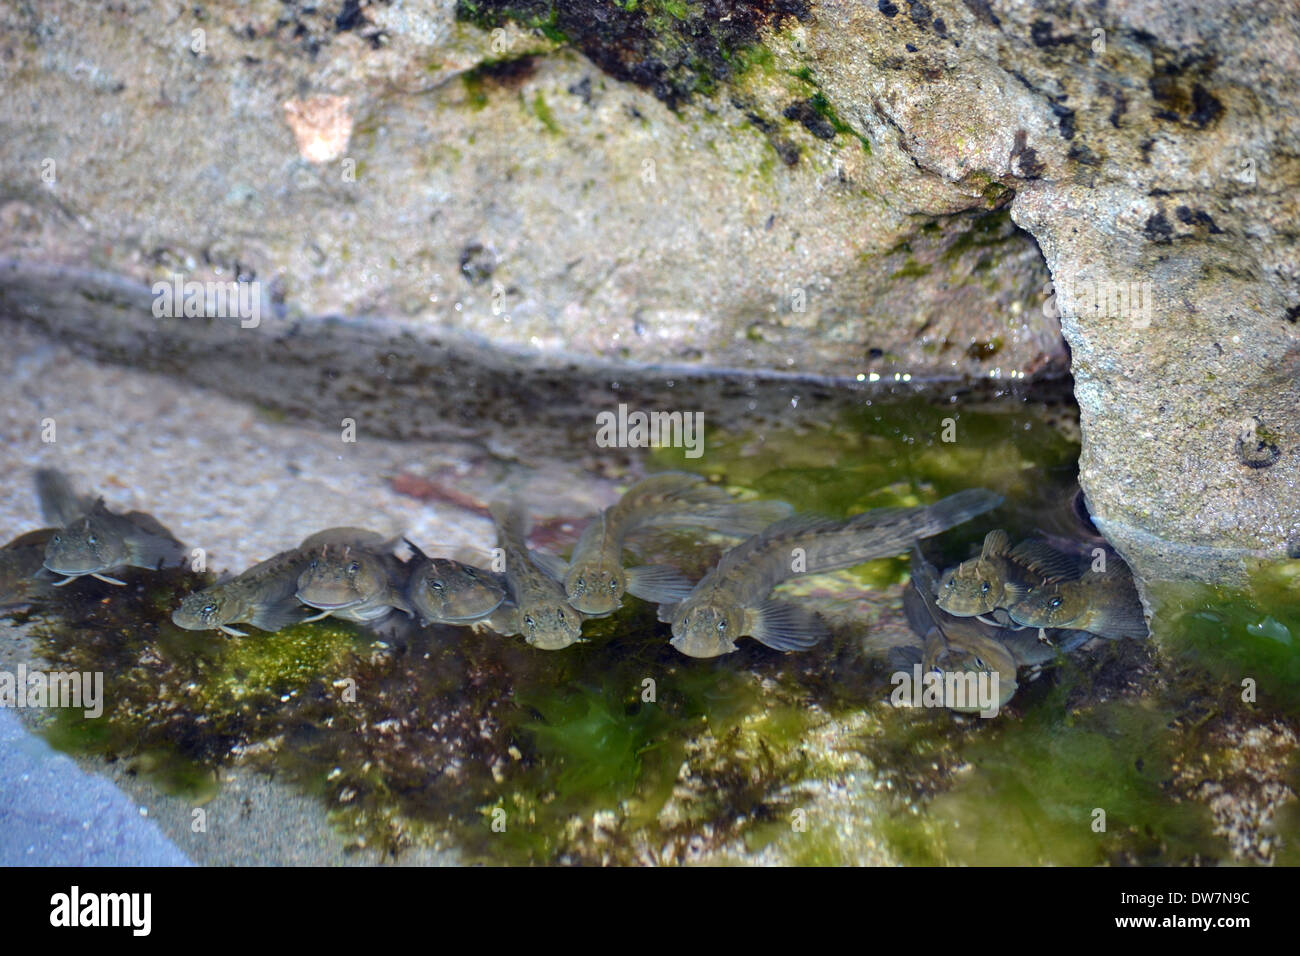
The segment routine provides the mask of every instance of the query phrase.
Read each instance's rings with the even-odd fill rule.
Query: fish
[[[48,542],[58,529],[54,528],[44,528],[21,535],[0,548],[0,608],[27,605],[51,593],[54,577],[43,566],[45,551]]]
[[[957,493],[926,507],[876,509],[841,520],[812,515],[792,515],[727,551],[682,602],[659,605],[658,619],[672,624],[671,645],[686,656],[708,658],[736,651],[736,640],[746,635],[775,650],[794,651],[809,649],[826,636],[825,623],[802,607],[770,599],[770,592],[780,583],[795,576],[838,570],[905,551],[917,539],[935,535],[997,506],[1003,498],[981,488]]]
[[[529,645],[545,650],[560,650],[582,641],[581,632],[583,613],[570,605],[562,583],[563,571],[555,558],[529,550],[526,542],[527,519],[518,506],[508,507],[498,502],[491,505],[489,509],[498,530],[498,541],[505,554],[505,574],[510,599],[486,619],[487,626],[504,636],[522,635]]]
[[[297,581],[296,596],[299,601],[322,612],[302,620],[309,622],[332,616],[360,623],[376,622],[396,609],[414,618],[414,610],[403,593],[408,576],[406,566],[395,556],[387,552],[390,546],[368,546],[345,543],[328,543],[313,552]]]
[[[466,624],[488,617],[505,601],[507,594],[505,583],[498,575],[451,559],[429,557],[407,538],[407,543],[414,554],[406,590],[408,602],[426,623]]]
[[[1012,548],[1008,534],[1000,529],[987,533],[980,555],[945,571],[940,580],[937,601],[939,607],[949,614],[960,617],[985,616],[999,608],[1008,608],[1022,598],[1032,586],[1051,581],[1077,578],[1079,573],[1077,560],[1052,548],[1040,541],[1026,541]]]
[[[1007,611],[1014,621],[1023,626],[1037,628],[1054,628],[1084,632],[1111,640],[1127,637],[1146,639],[1149,633],[1142,604],[1130,571],[1116,555],[1102,571],[1087,570],[1078,580],[1048,583],[1032,589]]]
[[[955,617],[944,612],[934,600],[938,583],[936,571],[914,544],[911,559],[911,581],[904,595],[904,610],[911,627],[923,640],[921,657],[922,673],[996,674],[998,693],[997,708],[1004,706],[1012,699],[1018,688],[1018,671],[1021,663],[1001,638],[1002,632],[984,626],[971,617]],[[945,705],[958,712],[980,712],[983,708],[966,702],[959,706],[944,700]]]
[[[64,577],[53,586],[63,586],[82,576],[92,576],[108,583],[122,586],[123,582],[108,573],[125,566],[154,569],[179,564],[186,557],[186,548],[157,519],[143,512],[115,513],[106,508],[102,498],[90,499],[77,495],[64,475],[48,468],[36,472],[36,486],[42,512],[48,520],[61,521],[61,526],[47,543],[43,564],[48,570]]]
[[[219,630],[228,635],[242,637],[248,635],[232,625],[246,623],[264,631],[273,632],[306,620],[306,610],[296,597],[299,578],[317,552],[330,544],[383,547],[384,537],[374,532],[347,527],[328,529],[308,537],[297,547],[280,552],[248,569],[231,579],[187,595],[172,613],[172,621],[187,630]]]
[[[645,528],[698,527],[737,537],[751,536],[792,512],[785,502],[750,501],[738,503],[721,488],[707,484],[701,476],[674,471],[650,476],[629,488],[618,502],[590,520],[573,551],[563,580],[569,603],[588,616],[606,616],[619,608],[625,593],[656,604],[681,602],[690,592],[694,584],[674,568],[651,565],[624,568],[623,557],[626,537]]]

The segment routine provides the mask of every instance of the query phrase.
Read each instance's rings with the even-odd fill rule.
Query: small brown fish
[[[522,635],[528,644],[546,650],[560,650],[581,641],[582,613],[570,605],[560,580],[562,572],[557,559],[530,550],[526,544],[527,519],[519,507],[509,508],[496,502],[490,509],[498,530],[499,545],[505,552],[505,575],[511,599],[486,619],[487,626],[505,636]]]
[[[914,545],[911,564],[912,579],[904,595],[904,610],[913,631],[924,640],[921,658],[922,673],[996,675],[997,698],[995,709],[999,709],[1011,700],[1018,688],[1017,674],[1020,662],[1001,639],[1003,632],[977,622],[974,618],[951,616],[938,607],[934,596],[938,583],[936,571]],[[958,712],[979,712],[984,709],[970,700],[960,702],[944,700],[945,705]]]
[[[350,544],[327,545],[315,552],[298,578],[296,596],[299,601],[322,612],[303,620],[314,622],[330,615],[361,623],[377,621],[385,617],[395,608],[413,617],[414,611],[403,593],[407,575],[405,565],[393,555]]]
[[[1020,625],[1038,628],[1054,628],[1081,631],[1111,640],[1127,637],[1146,639],[1149,633],[1142,604],[1130,571],[1117,556],[1112,556],[1104,571],[1087,571],[1079,580],[1050,583],[1033,588],[1018,602],[1009,609],[1010,617]]]
[[[408,539],[407,543],[414,553],[406,592],[409,602],[426,623],[467,624],[487,617],[497,610],[507,596],[506,584],[500,577],[490,572],[450,559],[429,557]]]
[[[173,623],[188,630],[218,629],[231,636],[247,636],[232,625],[245,622],[265,631],[274,632],[306,619],[306,611],[296,596],[299,578],[314,556],[328,544],[381,548],[385,544],[382,536],[374,532],[353,528],[333,528],[310,536],[297,547],[283,551],[244,571],[232,579],[187,595],[172,615]]]
[[[693,584],[674,568],[653,565],[624,568],[623,559],[626,537],[642,529],[697,527],[740,537],[750,536],[791,513],[786,503],[761,501],[737,502],[722,489],[707,484],[701,476],[673,471],[648,477],[629,488],[617,503],[590,520],[573,551],[563,582],[571,605],[589,616],[604,616],[619,608],[625,592],[653,603],[674,603],[687,597]]]
[[[36,475],[37,490],[43,514],[51,521],[74,515],[48,541],[43,566],[65,578],[54,585],[63,586],[79,577],[88,575],[118,586],[125,583],[107,574],[115,569],[127,566],[155,569],[178,564],[186,557],[186,548],[156,518],[141,512],[119,514],[109,511],[100,498],[87,505],[89,499],[76,495],[65,477],[57,472],[43,468]]]
[[[834,571],[902,552],[918,539],[935,535],[997,506],[1002,497],[980,488],[957,493],[926,507],[878,509],[838,521],[822,517],[798,515],[782,520],[727,552],[680,604],[659,606],[659,620],[672,623],[672,647],[691,657],[713,657],[736,651],[735,640],[747,635],[774,649],[788,651],[808,649],[824,637],[827,631],[819,618],[800,607],[768,598],[779,583],[799,575]]]
[[[27,605],[49,594],[55,578],[43,566],[45,551],[49,541],[58,530],[52,527],[35,531],[27,532],[0,548],[0,608]]]
[[[1006,531],[996,530],[987,534],[980,555],[944,572],[940,580],[937,602],[940,608],[953,616],[966,617],[987,615],[998,608],[1008,608],[1021,599],[1031,587],[1049,581],[1077,578],[1079,573],[1076,560],[1037,541],[1025,541],[1013,548]]]

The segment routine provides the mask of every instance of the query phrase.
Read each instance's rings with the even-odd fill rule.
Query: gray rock
[[[665,380],[700,382],[700,403],[727,392],[727,376],[794,377],[837,385],[874,374],[1000,380],[1060,372],[1070,348],[1084,432],[1082,480],[1101,528],[1145,577],[1235,578],[1259,557],[1283,557],[1300,536],[1296,261],[1297,15],[1283,0],[1250,5],[1124,2],[1059,11],[982,2],[785,5],[794,15],[776,19],[757,4],[735,3],[729,26],[626,11],[583,21],[579,2],[544,29],[527,28],[539,5],[475,4],[483,29],[457,20],[454,3],[373,5],[343,14],[267,1],[231,8],[135,7],[131,16],[101,17],[66,2],[1,11],[5,167],[17,170],[0,193],[0,312],[28,318],[102,356],[172,371],[298,414],[366,406],[388,435],[473,432],[486,417],[530,426],[538,415],[591,415],[580,397],[617,380],[663,402]],[[267,328],[237,336],[218,323],[157,320],[147,309],[147,286],[176,274],[195,280],[257,279]]]

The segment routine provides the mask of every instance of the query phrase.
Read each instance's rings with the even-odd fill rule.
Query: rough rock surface
[[[172,352],[193,357],[214,326],[107,308],[76,267],[144,285],[178,272],[191,279],[258,278],[266,301],[265,326],[226,337],[218,359],[238,370],[242,348],[296,361],[287,339],[331,328],[328,314],[385,316],[363,332],[398,355],[404,335],[455,358],[487,342],[523,350],[519,363],[598,381],[624,362],[854,380],[871,372],[983,377],[1050,373],[1065,359],[1056,319],[1071,349],[1084,430],[1082,481],[1103,531],[1146,576],[1234,577],[1251,555],[1278,557],[1300,546],[1296,218],[1299,15],[1292,4],[1011,3],[988,0],[607,4],[521,2],[285,4],[268,0],[229,9],[138,3],[103,14],[62,3],[5,8],[0,63],[5,85],[0,156],[10,170],[0,204],[0,307],[111,357],[163,365]],[[293,374],[257,383],[266,404],[293,408],[312,403]],[[436,423],[464,397],[454,389],[424,415]]]

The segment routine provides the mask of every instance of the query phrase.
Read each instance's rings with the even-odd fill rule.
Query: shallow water
[[[1206,592],[1155,582],[1154,640],[1103,642],[1044,668],[995,719],[890,707],[888,648],[914,640],[898,609],[908,562],[901,556],[786,586],[831,622],[832,639],[805,654],[780,655],[749,640],[723,659],[700,661],[678,655],[650,606],[630,598],[617,616],[585,624],[586,643],[561,652],[534,651],[516,638],[399,623],[376,632],[330,620],[238,639],[178,630],[168,617],[179,596],[211,579],[188,571],[131,574],[125,589],[86,579],[61,590],[37,618],[42,651],[54,669],[103,670],[113,682],[105,718],[91,721],[61,710],[45,734],[60,749],[125,761],[161,789],[200,804],[215,793],[223,767],[254,767],[319,798],[347,840],[397,859],[413,847],[452,847],[464,860],[490,862],[654,862],[741,860],[826,863],[1166,863],[1295,860],[1295,728],[1300,699],[1297,617],[1286,567],[1270,569],[1249,592]],[[844,515],[879,506],[927,503],[968,486],[990,487],[1007,498],[1000,509],[926,543],[927,554],[942,564],[962,560],[996,526],[1017,537],[1079,533],[1071,505],[1078,451],[1071,408],[1016,399],[976,405],[911,395],[872,399],[825,422],[710,429],[703,458],[664,448],[650,453],[646,470],[692,469],[742,494],[787,500],[798,509]],[[655,545],[690,573],[701,573],[723,545],[678,533]],[[1254,701],[1241,700],[1246,679],[1254,679]]]

